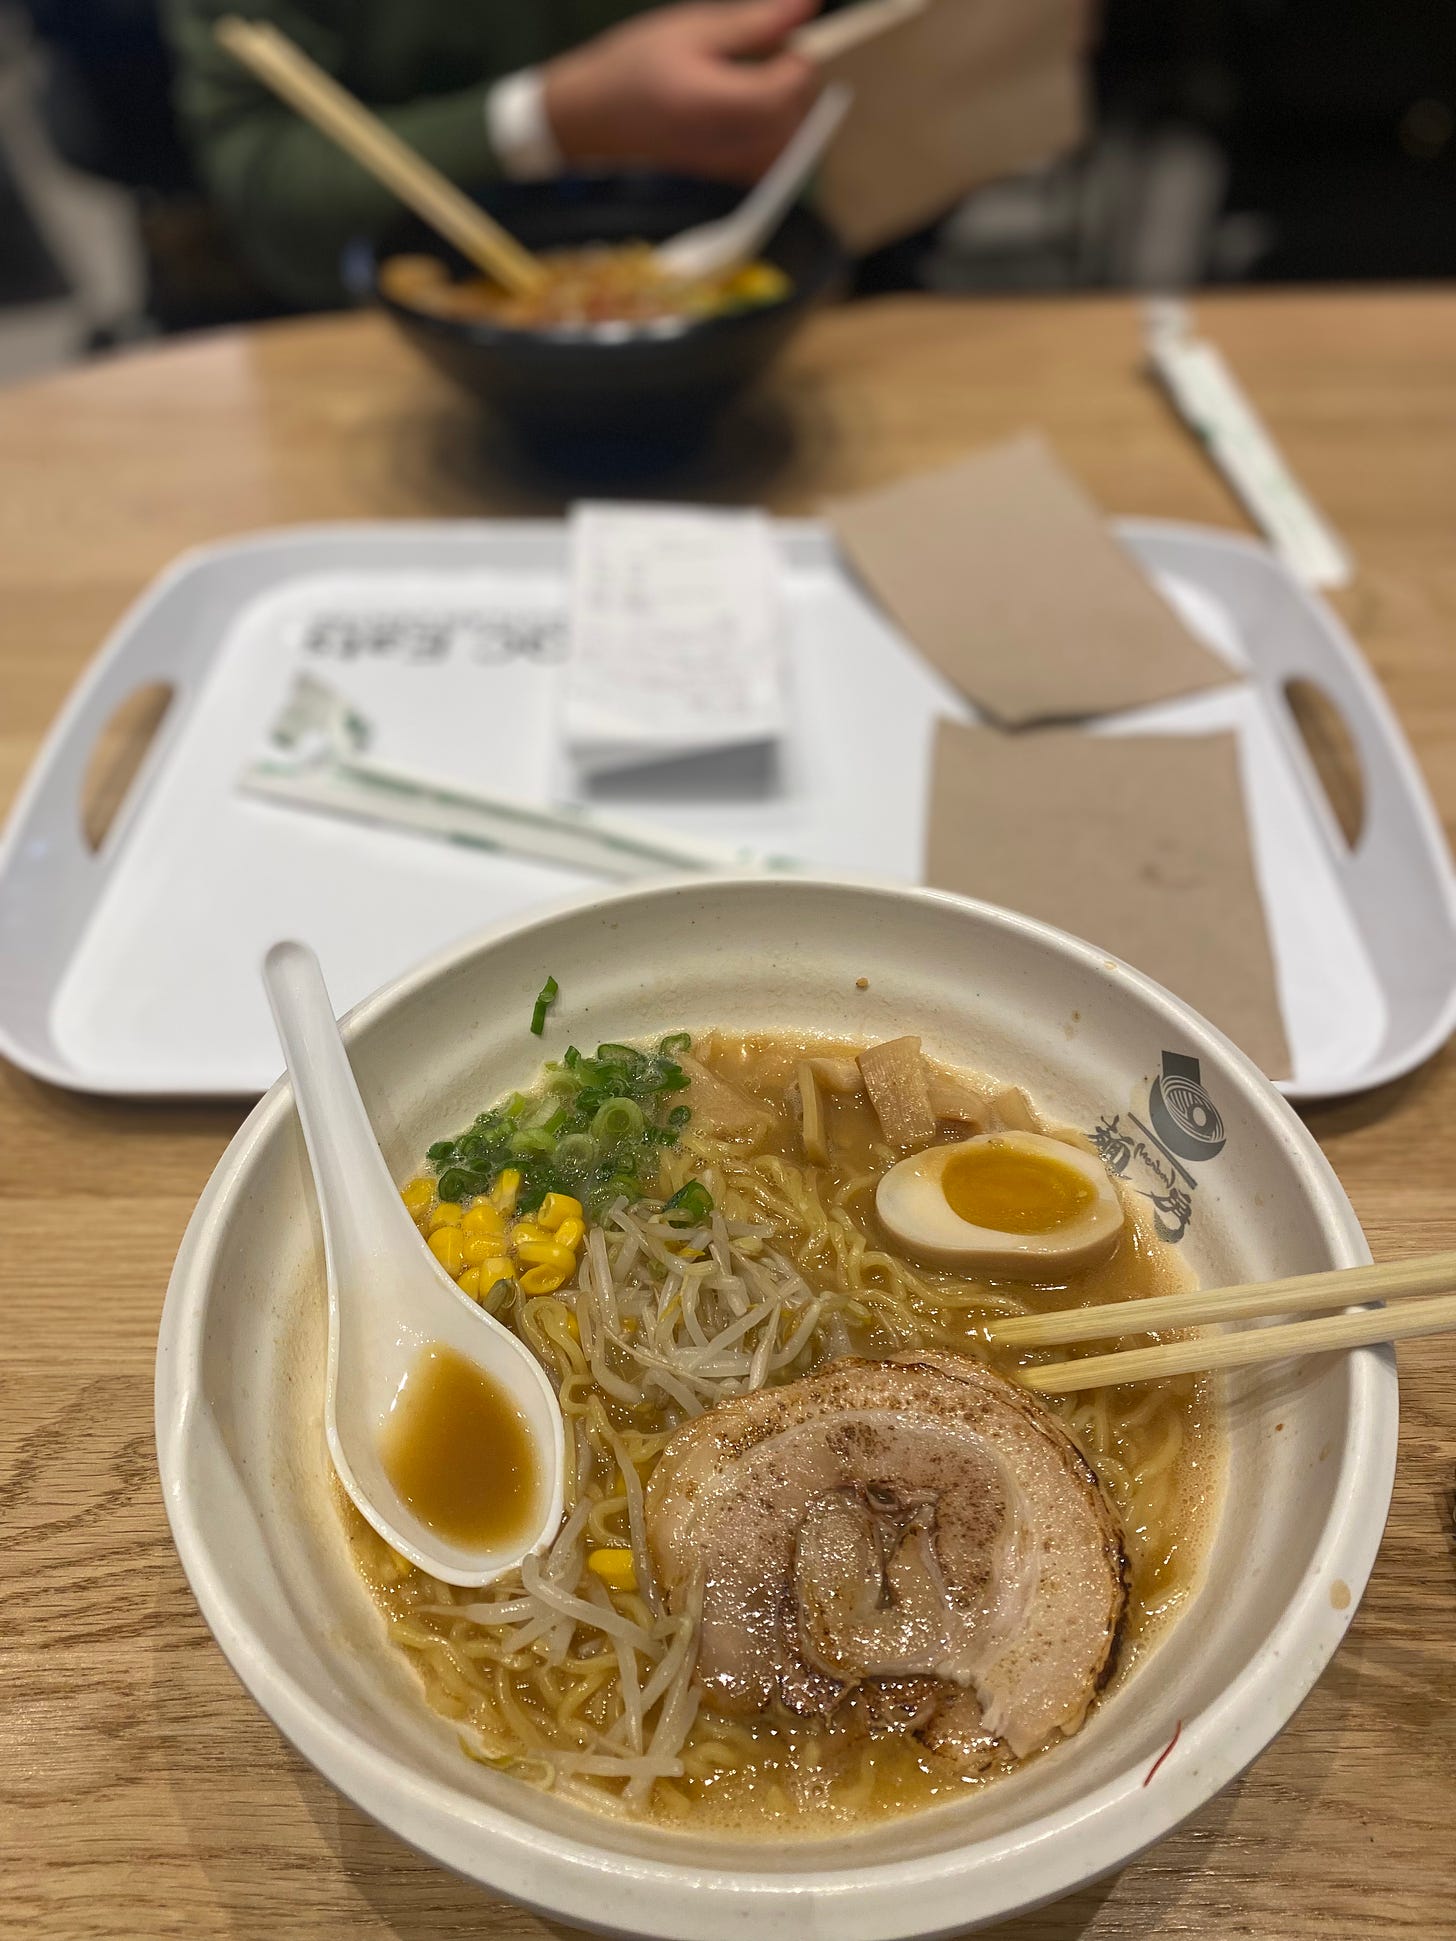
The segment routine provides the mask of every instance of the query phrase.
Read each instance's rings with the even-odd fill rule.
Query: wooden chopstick
[[[1278,1281],[1245,1284],[1008,1318],[992,1323],[986,1331],[990,1340],[1007,1346],[1058,1345],[1101,1337],[1122,1336],[1225,1321],[1349,1307],[1365,1302],[1440,1293],[1456,1287],[1456,1251],[1399,1262],[1323,1271]]]
[[[858,5],[809,21],[791,36],[788,44],[795,53],[818,64],[825,63],[873,38],[924,10],[927,0],[860,0]]]
[[[547,275],[540,261],[303,52],[301,48],[270,24],[225,16],[213,28],[219,43],[270,89],[323,132],[480,269],[517,294],[529,294],[541,288]]]
[[[1058,1361],[1017,1372],[1021,1384],[1044,1393],[1062,1393],[1190,1373],[1207,1372],[1271,1360],[1356,1347],[1456,1329],[1456,1294],[1391,1308],[1374,1308],[1283,1326],[1251,1329],[1098,1356]]]

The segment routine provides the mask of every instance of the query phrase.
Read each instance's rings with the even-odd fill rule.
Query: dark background
[[[1095,132],[1085,151],[1039,176],[981,192],[938,230],[868,265],[863,286],[958,289],[1175,288],[1224,283],[1431,279],[1456,273],[1456,0],[1106,0],[1094,62]],[[118,314],[88,318],[84,335],[93,343],[268,314],[275,306],[251,281],[199,193],[170,112],[167,62],[149,0],[0,0],[0,47],[13,109],[17,90],[43,140],[64,165],[121,188],[138,243],[138,290]],[[55,301],[75,285],[49,241],[34,191],[0,120],[0,308]]]

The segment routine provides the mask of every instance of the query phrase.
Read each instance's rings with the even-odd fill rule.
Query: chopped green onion
[[[712,1214],[714,1203],[708,1190],[700,1181],[690,1180],[668,1199],[661,1211],[674,1224],[692,1225],[700,1223]]]
[[[600,1149],[596,1140],[589,1133],[575,1132],[563,1136],[558,1142],[554,1156],[557,1166],[564,1171],[574,1173],[584,1172],[596,1164]]]
[[[679,1054],[691,1051],[692,1038],[689,1033],[681,1032],[663,1036],[658,1045],[658,1056],[666,1058],[676,1058]]]
[[[631,1099],[618,1097],[607,1101],[595,1114],[591,1127],[592,1136],[604,1147],[614,1147],[641,1136],[645,1121],[641,1108]]]
[[[592,1057],[569,1045],[560,1060],[544,1064],[540,1082],[530,1093],[516,1092],[477,1116],[456,1140],[439,1141],[428,1149],[443,1198],[461,1201],[489,1190],[508,1166],[521,1171],[518,1207],[525,1214],[538,1207],[549,1191],[577,1195],[596,1218],[619,1197],[634,1202],[656,1196],[661,1152],[675,1145],[692,1115],[688,1104],[673,1102],[690,1080],[669,1054],[690,1043],[687,1033],[669,1034],[654,1052],[615,1042],[602,1043]],[[690,1218],[699,1214],[695,1195],[676,1209]]]
[[[536,1000],[530,1027],[531,1032],[539,1037],[543,1034],[547,1012],[559,993],[559,986],[554,976],[548,976]]]

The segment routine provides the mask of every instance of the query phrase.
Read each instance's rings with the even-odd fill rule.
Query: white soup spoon
[[[303,943],[279,942],[264,959],[264,981],[276,1021],[315,1183],[324,1236],[328,1308],[325,1426],[330,1454],[344,1488],[372,1527],[404,1557],[442,1582],[472,1586],[486,1584],[548,1545],[561,1523],[565,1437],[558,1397],[545,1371],[525,1345],[454,1285],[423,1242],[379,1149],[341,1039],[318,960]],[[418,1477],[433,1455],[448,1488],[473,1458],[470,1448],[440,1447],[441,1421],[416,1423],[405,1414],[414,1400],[422,1403],[431,1365],[454,1369],[474,1402],[502,1412],[518,1462],[500,1481],[514,1508],[487,1534],[453,1535],[423,1513],[428,1494],[394,1478]],[[407,1427],[420,1447],[413,1469],[390,1457]],[[475,1495],[490,1500],[484,1473],[476,1469]]]
[[[843,83],[832,83],[823,90],[786,146],[745,199],[726,216],[687,229],[654,249],[657,266],[665,274],[686,279],[718,275],[754,258],[777,229],[837,131],[853,100],[853,91]]]

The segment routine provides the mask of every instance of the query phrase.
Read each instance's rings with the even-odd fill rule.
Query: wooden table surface
[[[241,1115],[234,1106],[130,1104],[67,1096],[0,1064],[0,1691],[0,1933],[40,1941],[100,1938],[542,1936],[550,1925],[435,1870],[347,1805],[292,1752],[235,1681],[195,1609],[168,1536],[154,1466],[151,1403],[154,1337],[171,1260],[194,1201]],[[123,606],[184,546],[304,519],[550,510],[549,489],[507,478],[477,422],[370,317],[223,334],[108,361],[0,398],[0,801],[8,801],[67,690]],[[1344,1647],[1294,1722],[1246,1775],[1181,1831],[1116,1877],[997,1931],[1014,1941],[1456,1936],[1456,1565],[1450,1492],[1456,1451],[1456,1341],[1430,1339],[1402,1350],[1402,1433],[1394,1506],[1372,1583]],[[799,344],[778,383],[675,492],[807,512],[826,495],[912,472],[1029,424],[1040,425],[1109,511],[1243,525],[1237,507],[1139,372],[1135,310],[1124,300],[972,302],[895,299],[825,315]],[[1201,321],[1224,347],[1302,476],[1355,549],[1360,575],[1340,605],[1403,718],[1449,830],[1456,811],[1456,292],[1235,295],[1201,305]],[[1448,1051],[1402,1083],[1308,1113],[1381,1258],[1455,1246],[1456,1060]]]

